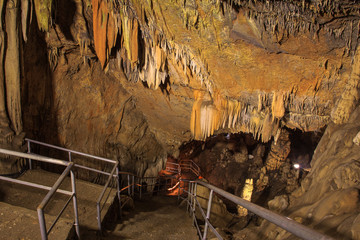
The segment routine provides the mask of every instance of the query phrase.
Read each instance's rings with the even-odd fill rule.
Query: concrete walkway
[[[124,212],[124,215],[115,228],[111,233],[105,234],[108,236],[94,238],[97,239],[108,239],[112,240],[119,239],[154,240],[185,240],[198,240],[197,232],[194,226],[193,227],[191,217],[187,214],[185,209],[179,207],[177,203],[177,198],[164,196],[155,196],[151,197],[148,197],[140,201],[135,201],[135,209],[128,212]],[[89,236],[84,236],[88,239],[94,239]]]

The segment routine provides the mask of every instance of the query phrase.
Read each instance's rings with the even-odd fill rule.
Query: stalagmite
[[[19,59],[20,55],[19,52],[20,48],[19,39],[20,41],[19,34],[20,36],[19,27],[19,10],[20,0],[15,0],[11,1],[8,1],[6,8],[6,13],[5,15],[7,38],[7,45],[5,61],[5,77],[6,87],[7,107],[9,114],[11,125],[17,136],[22,132],[22,118],[21,107],[20,84],[20,63]]]
[[[253,191],[253,179],[246,179],[244,187],[242,191],[242,198],[248,201],[251,201],[251,199]],[[238,216],[244,217],[242,216],[247,216],[248,212],[249,211],[245,208],[239,205],[237,206]]]
[[[265,163],[267,172],[268,171],[274,171],[280,168],[281,166],[285,161],[290,152],[290,145],[291,143],[289,137],[289,133],[284,129],[282,129],[279,137],[278,138],[276,143],[272,141],[271,148],[271,149]]]

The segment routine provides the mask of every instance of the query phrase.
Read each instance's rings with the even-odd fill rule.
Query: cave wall
[[[360,109],[358,106],[350,117],[348,123],[339,125],[331,124],[328,126],[315,151],[311,163],[311,171],[301,183],[301,186],[290,194],[289,196],[285,195],[278,196],[268,203],[270,209],[276,211],[312,228],[331,236],[336,239],[360,239],[359,230],[360,203],[359,194],[359,175],[360,157],[359,153]],[[235,239],[243,239],[242,236],[253,239],[261,238],[272,239],[296,239],[291,234],[280,228],[264,220],[260,226],[253,226],[249,229],[245,229],[236,234]]]
[[[167,156],[163,147],[152,133],[144,116],[137,108],[135,100],[123,87],[120,80],[104,74],[99,64],[90,62],[85,64],[78,52],[69,52],[64,56],[54,56],[59,58],[55,67],[50,71],[47,55],[40,57],[33,52],[34,46],[28,46],[29,59],[26,71],[27,77],[24,81],[23,97],[25,126],[29,137],[71,149],[118,160],[122,170],[134,172],[142,175],[148,170],[148,174],[155,175],[162,168]],[[38,69],[39,64],[49,67]],[[122,82],[126,81],[125,76],[121,76]],[[40,42],[31,43],[36,46]]]

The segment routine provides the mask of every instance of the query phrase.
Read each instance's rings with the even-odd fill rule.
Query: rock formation
[[[299,181],[288,157],[290,147],[286,131],[317,132],[329,125],[327,132],[352,120],[351,115],[359,102],[359,82],[360,60],[359,39],[360,3],[353,0],[290,0],[286,1],[244,0],[91,0],[0,0],[0,144],[4,147],[20,147],[25,133],[29,137],[70,148],[119,160],[122,169],[136,172],[141,175],[154,176],[164,166],[168,155],[178,157],[180,145],[198,139],[205,152],[195,154],[201,164],[202,156],[219,156],[219,160],[204,165],[210,182],[225,173],[229,176],[235,176],[233,181],[218,183],[239,195],[246,178],[239,176],[244,172],[250,172],[248,178],[254,179],[254,193],[252,199],[258,201],[268,189],[272,194],[265,199],[290,193],[297,185]],[[329,184],[348,196],[348,206],[357,206],[350,198],[356,196],[356,174],[357,164],[355,158],[352,163],[346,163],[333,173],[338,178]],[[213,152],[205,144],[224,134],[249,134],[250,138],[241,137],[240,147],[219,143]],[[309,176],[324,175],[317,166],[320,156],[317,149]],[[355,136],[359,129],[353,129],[354,133],[346,148],[359,142]],[[320,213],[315,222],[325,218]],[[274,207],[282,209],[282,201]],[[312,214],[323,212],[314,208]],[[251,145],[249,139],[257,143]],[[290,207],[294,205],[290,197]],[[10,165],[16,165],[15,159]],[[308,203],[318,202],[314,199]]]

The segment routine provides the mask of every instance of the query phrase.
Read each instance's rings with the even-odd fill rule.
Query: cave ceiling
[[[61,56],[77,55],[82,64],[93,67],[97,64],[103,73],[119,82],[144,116],[152,132],[168,151],[172,152],[182,143],[191,139],[203,140],[212,135],[221,132],[250,132],[258,139],[265,142],[278,136],[282,127],[296,128],[305,131],[316,131],[331,122],[340,123],[346,122],[353,108],[358,104],[359,62],[359,31],[360,5],[359,1],[321,0],[290,0],[286,1],[238,0],[231,1],[209,0],[80,0],[52,1],[36,0],[35,5],[38,27],[46,32],[45,37],[53,71],[61,76],[61,65],[71,65],[70,61],[61,61]]]

